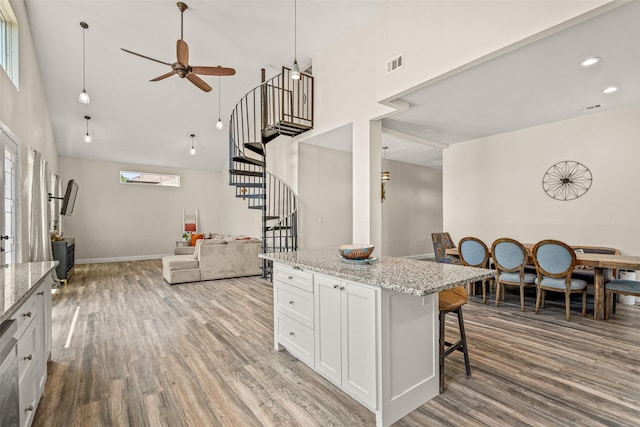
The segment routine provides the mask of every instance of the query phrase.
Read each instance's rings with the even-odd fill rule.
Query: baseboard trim
[[[83,259],[76,259],[74,264],[81,264],[104,263],[116,262],[131,261],[148,260],[155,259],[160,259],[166,256],[174,254],[156,254],[154,255],[128,256],[126,257],[101,258]]]
[[[435,258],[435,254],[433,253],[425,253],[427,254],[423,254],[411,255],[402,257],[402,258],[411,259],[423,260],[424,259],[433,259]]]

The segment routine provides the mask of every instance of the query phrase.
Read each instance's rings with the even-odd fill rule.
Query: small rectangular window
[[[18,34],[18,23],[12,10],[8,0],[0,0],[0,67],[5,71],[12,82],[18,89],[19,85]]]
[[[176,187],[180,187],[180,176],[178,175],[143,172],[120,171],[120,183],[127,184],[141,184]]]

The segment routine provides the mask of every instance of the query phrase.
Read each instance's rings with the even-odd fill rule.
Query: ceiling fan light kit
[[[83,70],[82,68],[83,80],[83,88],[79,96],[79,102],[83,104],[90,104],[90,98],[86,90],[86,61],[85,56],[86,58],[85,37],[85,31],[89,28],[88,24],[84,22],[79,22],[82,29],[82,52],[83,50],[82,58],[82,62]]]
[[[169,77],[175,74],[181,78],[185,78],[201,90],[208,92],[212,90],[211,86],[197,75],[230,76],[235,74],[235,69],[221,66],[191,66],[188,64],[189,54],[189,49],[187,44],[183,39],[183,12],[189,8],[184,2],[178,2],[177,5],[181,13],[181,38],[177,40],[176,47],[176,52],[177,62],[170,63],[152,58],[123,48],[121,50],[134,55],[172,67],[170,71],[151,80],[152,81],[159,81]]]

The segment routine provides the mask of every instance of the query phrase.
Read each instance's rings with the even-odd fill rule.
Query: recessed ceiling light
[[[602,90],[602,93],[606,94],[610,94],[615,92],[618,91],[619,88],[615,86],[610,86]]]
[[[597,64],[602,59],[599,57],[591,57],[584,60],[580,63],[581,66],[586,67],[588,67]]]

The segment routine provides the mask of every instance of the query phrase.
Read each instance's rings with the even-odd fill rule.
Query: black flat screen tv
[[[68,216],[72,215],[75,203],[78,190],[78,185],[73,179],[68,182],[65,194],[63,198],[61,210],[60,214]]]

